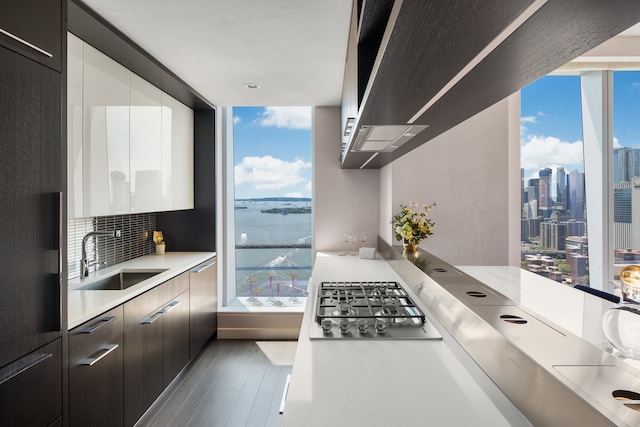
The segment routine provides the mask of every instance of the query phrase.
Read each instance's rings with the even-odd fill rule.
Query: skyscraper
[[[573,220],[584,220],[585,198],[585,185],[584,174],[576,170],[572,170],[569,175],[567,184],[568,204],[568,208],[571,212]]]
[[[566,170],[562,167],[558,167],[556,171],[556,202],[562,209],[567,210],[566,184]]]
[[[552,212],[553,202],[551,195],[551,191],[552,171],[550,168],[546,168],[539,171],[539,197],[538,206],[540,214],[543,218],[550,218]]]

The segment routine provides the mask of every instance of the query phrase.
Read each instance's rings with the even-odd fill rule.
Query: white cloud
[[[545,167],[549,164],[560,164],[572,170],[574,165],[581,165],[583,162],[583,146],[582,141],[570,142],[562,141],[556,137],[544,136],[529,136],[526,142],[521,145],[521,167],[527,170],[536,170]]]
[[[622,147],[619,142],[618,138],[614,137],[613,140],[613,148],[620,148]]]
[[[289,193],[285,193],[285,196],[283,197],[292,197],[299,198],[303,197],[301,192],[291,192]]]
[[[311,129],[311,107],[266,107],[265,110],[258,119],[258,123],[262,126],[270,126],[283,128],[300,129]]]
[[[636,88],[640,87],[640,82],[633,82],[632,85],[632,87]]]
[[[233,116],[233,123],[234,125],[240,123],[242,121],[241,117],[237,116]]]
[[[522,117],[521,118],[521,123],[537,123],[537,116],[524,116]]]
[[[306,170],[311,168],[311,162],[305,162],[299,159],[289,162],[268,155],[260,157],[244,157],[241,163],[234,167],[235,185],[250,184],[255,190],[279,190],[299,184],[304,183],[307,179],[301,174]]]

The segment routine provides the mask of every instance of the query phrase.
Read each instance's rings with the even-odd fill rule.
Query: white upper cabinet
[[[83,50],[83,41],[69,33],[68,39],[67,74],[68,78],[67,91],[68,108],[67,115],[67,133],[68,137],[67,160],[67,180],[68,184],[67,195],[67,213],[69,219],[83,217],[83,171],[82,132],[83,128],[82,117],[83,99],[82,92]]]
[[[83,89],[83,146],[84,206],[83,217],[130,213],[129,193],[130,174],[129,169],[129,71],[85,42],[84,47]]]
[[[162,210],[194,209],[194,115],[193,110],[163,92],[162,97]]]
[[[192,110],[72,34],[68,34],[68,218],[75,218],[146,212],[190,209],[194,208],[194,114]]]
[[[161,90],[134,74],[130,72],[130,144],[131,212],[149,212],[162,210],[162,142],[161,138],[162,130],[162,95]]]

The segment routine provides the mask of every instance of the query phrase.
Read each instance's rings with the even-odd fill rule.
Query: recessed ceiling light
[[[249,89],[259,89],[260,87],[261,86],[255,83],[248,83],[244,85],[246,86],[245,87]]]

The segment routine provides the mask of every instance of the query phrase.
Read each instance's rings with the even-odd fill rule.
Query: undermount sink
[[[77,288],[81,290],[121,290],[126,289],[154,276],[167,270],[165,269],[156,269],[152,270],[123,270],[110,276],[96,280],[87,285]]]

